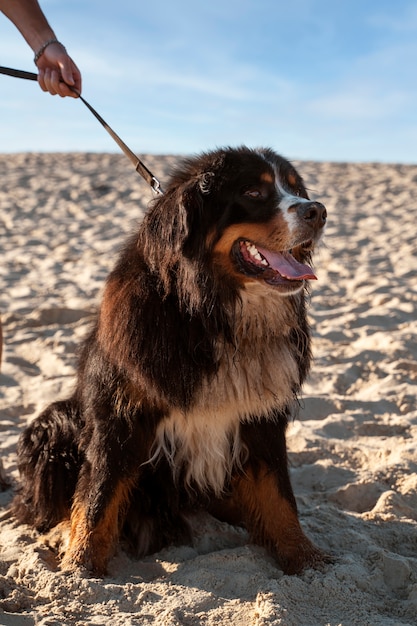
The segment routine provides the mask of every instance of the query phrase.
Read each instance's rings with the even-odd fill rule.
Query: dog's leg
[[[295,503],[281,492],[276,471],[269,468],[263,462],[254,469],[249,464],[245,469],[245,475],[236,480],[235,487],[235,493],[243,513],[244,521],[254,542],[263,545],[275,555],[284,572],[288,574],[300,573],[303,569],[323,561],[323,555],[304,534],[299,522]]]
[[[89,483],[93,490],[88,494],[83,493],[83,490],[77,490],[71,516],[71,526],[69,546],[62,561],[61,566],[63,570],[72,570],[80,567],[84,567],[99,575],[105,575],[107,571],[107,564],[113,553],[119,535],[120,521],[129,498],[131,487],[128,481],[120,480],[114,487],[110,496],[105,499],[99,491],[109,489],[104,481],[94,484],[97,479],[92,473]]]
[[[74,497],[71,515],[71,528],[69,546],[62,561],[62,568],[69,571],[83,566],[100,575],[105,575],[108,562],[114,551],[129,503],[132,489],[136,483],[140,462],[136,449],[139,439],[138,432],[119,416],[107,415],[105,421],[94,420],[95,428],[90,438],[86,451],[86,460],[81,469]]]
[[[224,510],[227,516],[234,521],[240,518],[250,532],[251,538],[254,542],[264,546],[274,554],[285,573],[290,574],[298,573],[308,566],[313,566],[327,558],[317,549],[305,535],[299,523],[296,504],[291,485],[288,470],[285,438],[286,420],[285,415],[280,415],[273,421],[264,421],[254,424],[246,424],[242,426],[242,438],[250,455],[242,470],[233,478],[231,498],[225,500]]]

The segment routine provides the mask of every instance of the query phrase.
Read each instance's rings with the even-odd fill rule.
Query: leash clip
[[[159,180],[154,176],[152,176],[151,180],[150,185],[153,191],[156,195],[163,195],[163,192],[161,188],[161,184]]]

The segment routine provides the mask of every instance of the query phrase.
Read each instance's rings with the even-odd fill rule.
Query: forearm
[[[50,26],[38,4],[37,0],[0,0],[0,10],[13,22],[34,52],[40,49],[43,44],[48,40],[56,38],[54,32]]]

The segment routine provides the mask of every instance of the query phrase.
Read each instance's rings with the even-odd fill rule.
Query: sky
[[[253,147],[267,146],[293,160],[417,163],[417,0],[151,0],[40,0],[45,15],[83,74],[83,95],[136,154],[191,154],[223,146],[246,145]],[[119,148],[80,101],[42,93],[36,83],[0,75],[0,153],[89,151],[96,152],[119,152]],[[0,19],[0,65],[36,72],[32,52],[15,27],[2,15]]]

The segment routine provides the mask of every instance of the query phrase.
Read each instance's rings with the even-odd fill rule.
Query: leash
[[[70,87],[78,97],[102,125],[133,164],[136,170],[149,185],[156,194],[161,194],[163,193],[160,182],[137,156],[130,149],[105,121],[91,105],[80,95],[76,89]],[[18,70],[0,66],[0,74],[33,81],[37,81],[38,77],[37,74],[28,71]]]

